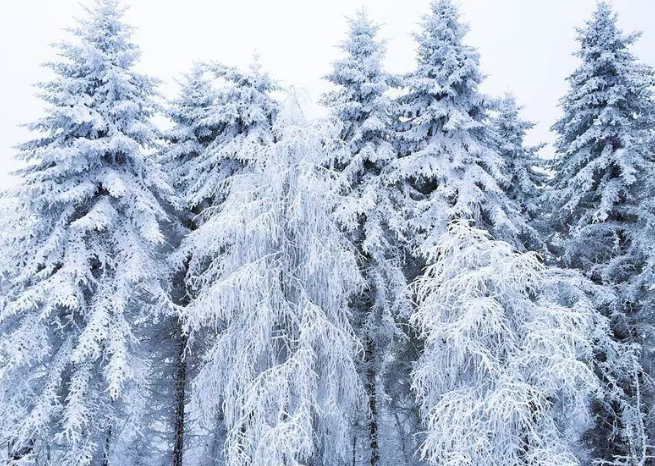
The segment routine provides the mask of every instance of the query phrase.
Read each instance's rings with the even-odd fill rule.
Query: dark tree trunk
[[[378,420],[377,399],[376,380],[377,376],[374,362],[375,354],[375,344],[372,338],[368,337],[366,343],[366,387],[368,398],[370,415],[369,424],[370,466],[377,466],[380,458],[379,453],[378,430]]]
[[[102,466],[109,466],[110,448],[112,433],[112,428],[110,425],[107,430],[103,454]]]
[[[175,437],[173,453],[173,466],[183,466],[185,426],[186,379],[186,362],[184,353],[187,345],[187,336],[181,335],[179,342],[179,348],[177,358],[177,369],[175,385],[175,418],[174,422],[175,432]]]

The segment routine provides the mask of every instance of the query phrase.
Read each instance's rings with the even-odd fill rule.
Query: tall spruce
[[[9,451],[10,464],[107,465],[139,464],[148,454],[141,446],[150,429],[145,416],[152,364],[147,344],[140,342],[171,309],[164,281],[168,274],[162,255],[167,239],[164,228],[170,222],[166,207],[172,191],[150,155],[160,134],[149,120],[155,110],[155,80],[133,71],[140,52],[131,39],[132,29],[122,21],[123,11],[116,0],[96,0],[72,33],[77,41],[57,45],[60,61],[47,64],[56,77],[40,85],[41,97],[48,105],[45,117],[27,126],[41,135],[19,147],[19,157],[27,166],[17,172],[19,185],[9,193],[15,215],[12,224],[4,225],[0,275],[7,278],[0,310],[0,410],[2,421],[2,442]]]
[[[177,192],[185,199],[190,197],[190,186],[195,180],[189,173],[191,164],[206,151],[207,147],[214,142],[221,128],[220,119],[214,116],[217,111],[217,100],[219,92],[215,87],[207,64],[197,62],[188,73],[184,75],[179,84],[180,88],[178,96],[172,100],[166,110],[166,114],[174,126],[164,133],[167,145],[162,155],[162,163],[165,167]]]
[[[386,181],[383,174],[390,162],[396,158],[396,152],[392,144],[392,128],[391,101],[387,95],[392,78],[383,70],[384,46],[376,39],[380,28],[371,21],[363,9],[349,23],[348,38],[339,46],[345,56],[333,64],[333,71],[325,77],[335,88],[323,97],[323,102],[342,125],[341,137],[346,145],[345,151],[339,153],[340,158],[332,161],[331,166],[343,175],[347,195],[339,213],[361,255],[360,268],[367,284],[363,294],[355,300],[354,321],[357,332],[365,347],[365,355],[359,370],[367,391],[368,405],[357,412],[354,420],[353,459],[374,466],[378,464],[400,464],[411,460],[411,455],[401,455],[412,443],[406,439],[405,422],[398,422],[404,415],[400,410],[401,406],[385,388],[390,380],[398,377],[398,373],[388,373],[389,364],[384,364],[392,355],[397,341],[406,339],[400,323],[407,320],[410,310],[403,267],[403,245],[396,240],[393,220],[396,215],[393,198],[398,193]]]
[[[261,145],[268,144],[272,138],[271,127],[278,112],[278,102],[270,95],[279,89],[278,85],[267,73],[263,72],[256,56],[248,72],[216,63],[206,65],[211,79],[217,81],[213,105],[207,104],[210,111],[202,118],[196,121],[200,126],[195,129],[197,138],[206,138],[206,148],[196,153],[182,154],[181,182],[186,184],[185,198],[189,208],[198,213],[204,212],[205,208],[218,206],[225,193],[226,184],[225,180],[245,167],[251,162],[250,152],[256,152]]]
[[[525,362],[511,361],[514,355],[531,353],[530,341],[513,338],[512,332],[523,335],[519,328],[534,327],[529,317],[520,313],[540,309],[548,315],[548,304],[536,305],[533,285],[517,277],[516,283],[507,283],[513,297],[504,302],[501,288],[496,288],[491,277],[503,273],[518,277],[532,267],[537,275],[541,267],[534,255],[515,255],[511,249],[525,250],[521,235],[530,230],[529,223],[519,203],[510,197],[511,161],[503,156],[492,117],[493,102],[478,91],[482,79],[477,52],[463,42],[467,28],[461,24],[456,6],[449,0],[439,0],[431,2],[431,12],[424,18],[422,31],[416,36],[418,44],[418,69],[405,78],[405,92],[398,100],[400,110],[398,140],[401,157],[391,164],[390,176],[404,190],[408,235],[414,238],[418,263],[430,265],[419,279],[415,289],[418,306],[412,321],[424,345],[412,376],[414,388],[418,393],[425,430],[421,457],[435,464],[517,464],[545,461],[551,453],[553,464],[575,464],[575,458],[558,432],[551,398],[568,383],[561,374],[552,374],[552,379],[539,381],[526,380],[537,367],[519,369]],[[520,418],[533,407],[533,423],[542,425],[540,444],[525,433],[534,429],[531,422],[503,420],[508,408],[496,405],[498,397],[485,395],[496,382],[507,383],[522,392],[498,394],[517,408],[516,419]],[[581,325],[573,314],[561,316],[560,338],[566,339],[569,331]],[[478,251],[481,255],[488,246],[499,255],[487,262],[482,256],[469,262],[465,257]],[[580,337],[566,343],[571,352],[588,343],[586,332],[581,330]],[[483,335],[501,327],[508,331],[506,335]],[[539,361],[557,369],[557,358]],[[584,373],[581,378],[593,385],[593,374]],[[513,377],[526,383],[521,389],[509,380]],[[579,382],[572,373],[569,387],[573,389]],[[501,367],[506,364],[511,365],[512,376]],[[578,362],[567,349],[573,368]],[[525,267],[519,264],[520,259],[529,262]],[[446,304],[453,309],[446,311],[441,307]],[[458,278],[449,283],[451,273]],[[498,301],[486,302],[489,296]],[[546,333],[555,329],[539,329]]]
[[[429,247],[446,229],[451,220],[461,218],[474,219],[477,227],[488,231],[496,237],[509,240],[514,243],[525,222],[517,208],[501,187],[507,182],[503,172],[505,162],[496,149],[489,121],[490,100],[477,89],[483,80],[477,51],[463,42],[468,28],[460,22],[458,10],[452,0],[433,0],[429,14],[424,17],[421,32],[416,35],[418,47],[418,68],[404,79],[405,93],[398,99],[400,126],[397,136],[400,158],[393,163],[392,178],[401,182],[407,203],[403,208],[408,214],[410,235],[415,238],[417,246]]]
[[[361,389],[354,362],[359,346],[350,324],[349,301],[362,285],[354,249],[337,224],[332,211],[341,203],[338,178],[323,166],[339,148],[336,128],[331,123],[306,121],[292,93],[274,127],[275,140],[252,151],[252,147],[244,147],[253,163],[247,169],[229,178],[229,192],[219,211],[209,217],[187,239],[195,248],[188,275],[199,291],[185,312],[191,332],[212,330],[216,333],[195,384],[203,415],[212,417],[217,400],[222,400],[222,408],[228,432],[225,448],[227,465],[344,464],[350,450],[350,417],[352,410],[361,399]]]
[[[195,227],[194,212],[189,208],[187,199],[190,180],[187,175],[188,164],[203,153],[216,136],[217,129],[211,118],[215,103],[217,93],[213,85],[206,65],[197,62],[180,83],[180,91],[178,97],[170,102],[166,112],[168,118],[175,124],[164,135],[166,145],[161,157],[162,164],[166,169],[172,184],[182,201],[183,206],[178,213],[180,222],[188,232]],[[205,438],[190,426],[188,409],[190,382],[194,374],[191,369],[196,365],[198,348],[190,344],[180,318],[170,320],[163,333],[158,336],[169,344],[161,344],[162,360],[168,362],[158,368],[165,374],[171,374],[167,384],[162,384],[160,390],[164,398],[170,400],[169,405],[157,406],[155,412],[160,413],[161,438],[172,439],[172,466],[182,466],[185,462],[185,453],[193,448],[188,443],[188,438]],[[186,274],[186,267],[181,267],[171,276],[172,300],[181,310],[189,303],[190,295],[185,282]],[[169,443],[159,439],[160,443]]]
[[[229,178],[247,168],[251,160],[249,154],[259,146],[268,144],[273,140],[272,125],[278,110],[278,104],[270,95],[278,87],[260,68],[256,60],[247,72],[217,64],[196,64],[182,82],[179,96],[171,103],[167,113],[175,125],[165,134],[169,145],[161,157],[183,201],[181,218],[191,232],[203,227],[207,219],[219,210],[227,195]],[[213,400],[213,418],[198,413],[199,405],[190,384],[195,379],[205,353],[211,346],[212,332],[195,332],[191,341],[181,329],[177,334],[179,353],[169,359],[175,362],[177,369],[176,389],[177,393],[175,430],[176,446],[174,453],[175,464],[182,464],[183,456],[200,465],[221,464],[225,437],[225,430],[220,407],[222,397],[218,396]],[[205,257],[206,253],[190,240],[173,256],[178,273],[174,277],[173,285],[177,304],[183,311],[197,291],[188,282],[189,264],[194,256]]]
[[[596,402],[596,427],[589,433],[590,445],[596,457],[607,464],[644,464],[652,459],[652,420],[648,419],[649,406],[653,404],[652,369],[648,360],[652,358],[652,318],[648,264],[650,246],[646,246],[651,214],[650,200],[655,192],[655,174],[652,154],[655,111],[652,95],[655,74],[652,68],[639,63],[629,49],[639,34],[626,35],[617,27],[617,17],[607,2],[600,2],[591,19],[577,32],[580,48],[576,54],[582,63],[569,78],[570,90],[560,103],[564,115],[552,128],[558,133],[557,156],[553,167],[556,172],[549,195],[552,210],[553,248],[566,265],[584,271],[593,281],[614,288],[620,299],[617,308],[604,311],[612,316],[615,341],[624,345],[622,363],[606,364],[607,354],[599,348],[599,363],[607,384],[607,395]]]
[[[394,206],[394,232],[412,253],[406,257],[404,270],[409,282],[420,276],[426,263],[426,254],[447,229],[453,219],[463,218],[475,221],[477,227],[515,241],[520,230],[518,210],[502,189],[505,179],[502,173],[503,159],[495,149],[495,141],[488,125],[490,101],[477,89],[484,78],[479,68],[479,56],[474,49],[463,42],[467,27],[460,23],[457,7],[449,0],[435,0],[430,3],[430,12],[423,18],[421,31],[414,36],[417,43],[417,69],[400,79],[401,94],[395,103],[396,123],[394,140],[399,156],[385,169],[384,178],[395,187]],[[409,326],[407,333],[409,338],[390,363],[400,382],[389,388],[398,394],[412,387],[412,367],[423,350],[420,328]],[[414,415],[406,428],[415,442],[411,450],[415,452],[424,440],[426,419],[422,417],[415,400],[415,394],[410,392]]]
[[[521,109],[513,95],[509,94],[499,100],[495,106],[491,121],[491,126],[497,139],[497,149],[505,163],[505,181],[502,186],[510,199],[516,203],[525,220],[524,228],[519,234],[520,240],[528,250],[540,250],[544,248],[544,243],[541,232],[544,227],[541,219],[545,210],[541,202],[543,189],[547,181],[544,159],[540,158],[538,152],[545,145],[528,146],[525,141],[527,132],[533,128],[535,124],[522,119],[520,113]]]

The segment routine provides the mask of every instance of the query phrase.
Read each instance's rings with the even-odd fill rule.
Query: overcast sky
[[[429,0],[125,0],[128,22],[138,28],[135,37],[143,52],[140,69],[163,80],[162,92],[169,97],[176,92],[175,80],[197,60],[218,60],[226,64],[244,67],[248,65],[254,51],[258,52],[267,71],[284,84],[306,89],[315,102],[327,86],[320,78],[329,71],[331,62],[340,55],[336,45],[343,40],[347,25],[346,19],[364,5],[374,20],[382,25],[381,36],[387,40],[387,70],[400,73],[411,70],[414,65],[415,49],[411,33],[417,30],[421,15],[428,11]],[[466,41],[480,50],[483,70],[488,76],[482,90],[495,96],[511,90],[525,107],[523,116],[540,123],[530,136],[531,141],[553,141],[548,129],[558,116],[557,101],[566,91],[565,77],[577,66],[571,54],[576,49],[575,27],[583,24],[595,7],[595,0],[460,0],[462,17],[472,27]],[[53,50],[47,45],[67,37],[64,28],[74,25],[73,18],[83,15],[79,0],[0,0],[0,189],[10,182],[7,173],[12,167],[13,146],[30,135],[18,125],[34,120],[44,110],[31,85],[49,75],[39,65],[53,58]],[[655,65],[655,0],[614,0],[624,31],[642,30],[644,35],[633,50],[646,64]]]

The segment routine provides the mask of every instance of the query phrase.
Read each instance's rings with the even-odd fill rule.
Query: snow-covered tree
[[[525,142],[526,133],[536,125],[522,119],[520,113],[521,109],[518,105],[514,96],[508,94],[499,100],[495,106],[491,122],[494,134],[497,139],[496,146],[505,163],[505,181],[502,186],[509,198],[517,204],[526,221],[526,229],[520,232],[520,237],[527,249],[542,249],[543,241],[540,234],[537,222],[545,210],[542,201],[542,187],[546,184],[547,179],[544,169],[545,161],[539,157],[538,152],[544,145],[527,146]]]
[[[335,87],[323,97],[322,101],[342,123],[342,137],[349,149],[343,153],[344,159],[334,161],[333,165],[338,170],[344,172],[351,186],[361,191],[367,179],[378,173],[392,160],[396,158],[396,153],[389,141],[392,123],[390,112],[391,103],[387,95],[391,79],[382,67],[385,51],[384,45],[378,41],[379,26],[372,22],[365,10],[360,10],[354,19],[349,20],[348,38],[339,46],[345,56],[333,63],[333,71],[325,77]]]
[[[166,207],[173,193],[150,155],[159,134],[149,120],[154,111],[155,81],[132,70],[140,54],[131,40],[131,28],[122,22],[123,11],[116,0],[97,0],[72,32],[77,41],[58,45],[60,60],[48,65],[56,77],[38,87],[49,108],[44,117],[28,126],[40,136],[20,146],[18,157],[27,165],[17,173],[20,184],[9,193],[14,214],[11,224],[3,224],[0,276],[6,278],[0,308],[0,415],[2,444],[9,449],[10,464],[107,465],[132,465],[148,453],[139,445],[149,426],[143,422],[149,386],[150,359],[146,347],[139,342],[146,330],[171,309],[163,281],[168,274],[161,256],[167,239],[163,228],[169,221]]]
[[[405,93],[397,100],[400,108],[400,129],[397,136],[400,158],[393,163],[392,179],[402,182],[407,205],[403,207],[409,219],[408,233],[418,245],[428,247],[446,230],[450,221],[459,218],[473,219],[479,228],[486,229],[496,237],[513,241],[521,230],[524,220],[513,203],[502,189],[507,180],[503,174],[504,161],[496,149],[492,132],[489,127],[490,100],[477,90],[484,77],[480,70],[478,53],[463,41],[468,28],[460,22],[458,9],[452,0],[432,0],[430,13],[424,17],[421,32],[416,35],[418,46],[418,68],[404,79]]]
[[[399,375],[381,372],[396,340],[406,340],[398,322],[409,318],[410,304],[407,298],[405,277],[403,271],[403,244],[396,241],[394,220],[397,216],[393,197],[399,195],[396,189],[388,184],[382,174],[391,161],[396,158],[396,152],[391,142],[393,123],[390,100],[387,95],[391,79],[383,70],[384,46],[376,39],[380,28],[370,20],[366,12],[362,10],[349,23],[348,38],[339,46],[345,55],[333,64],[333,71],[325,77],[335,88],[323,97],[323,103],[342,124],[341,136],[346,146],[330,164],[345,177],[346,202],[339,208],[339,214],[351,233],[351,238],[361,254],[360,268],[366,281],[366,289],[354,302],[354,325],[365,346],[365,355],[360,368],[369,401],[368,406],[356,415],[354,421],[357,425],[353,447],[355,457],[366,454],[365,462],[371,464],[401,464],[403,459],[398,443],[407,442],[404,421],[399,427],[389,404],[393,396],[384,392],[385,381]],[[394,410],[399,419],[403,416],[397,404]]]
[[[474,222],[476,227],[488,231],[500,239],[509,240],[514,247],[521,247],[520,235],[526,228],[526,221],[515,202],[511,200],[505,190],[508,180],[504,174],[505,161],[499,152],[490,117],[494,102],[478,91],[483,78],[480,68],[478,52],[463,42],[468,28],[461,23],[456,5],[450,0],[433,0],[430,5],[430,13],[423,18],[422,29],[415,37],[418,45],[418,64],[416,70],[402,79],[403,90],[397,101],[397,132],[395,137],[400,157],[391,162],[384,175],[399,191],[394,208],[399,214],[396,230],[412,250],[414,257],[407,262],[406,273],[410,279],[417,278],[430,250],[454,219],[466,219]],[[401,356],[413,361],[424,343],[414,337],[411,342],[414,350]]]
[[[425,340],[425,350],[416,364],[413,381],[428,431],[420,454],[433,464],[444,466],[475,465],[577,465],[578,461],[571,449],[572,439],[560,428],[566,420],[584,418],[587,395],[598,386],[591,361],[596,321],[593,303],[583,296],[568,296],[567,287],[560,283],[564,277],[544,267],[535,253],[517,253],[509,243],[492,239],[487,232],[472,227],[469,221],[453,222],[448,230],[428,252],[429,266],[415,284],[417,308],[412,320]]]
[[[250,162],[251,152],[256,152],[260,146],[268,144],[272,139],[271,127],[278,111],[278,103],[270,94],[278,89],[278,85],[262,70],[256,58],[248,72],[218,64],[209,64],[207,68],[213,79],[218,81],[212,105],[210,102],[210,94],[201,76],[199,96],[201,109],[196,109],[200,114],[198,120],[189,114],[189,125],[184,123],[187,132],[194,132],[195,136],[191,141],[197,141],[206,146],[203,151],[197,147],[189,147],[188,153],[182,137],[177,156],[181,163],[179,180],[185,187],[185,199],[190,208],[200,213],[207,207],[214,207],[219,204],[225,193],[225,179],[236,173]],[[209,109],[205,115],[205,104]]]
[[[230,193],[216,213],[207,217],[186,241],[194,249],[189,270],[190,283],[197,287],[197,296],[184,312],[191,332],[212,329],[217,333],[194,388],[203,414],[209,417],[215,416],[220,399],[228,433],[225,448],[228,466],[257,465],[343,464],[350,450],[350,415],[362,394],[354,360],[360,348],[350,324],[349,300],[362,286],[354,249],[339,228],[332,212],[342,201],[338,193],[340,186],[335,174],[323,166],[340,148],[337,143],[338,128],[330,122],[308,123],[292,93],[274,127],[275,142],[246,150],[253,163],[250,169],[229,177]]]
[[[165,134],[169,145],[161,157],[184,203],[182,219],[191,231],[198,228],[202,218],[207,218],[217,211],[226,195],[228,178],[242,170],[251,162],[248,154],[272,141],[272,123],[278,110],[278,103],[269,95],[278,87],[254,62],[249,72],[244,72],[217,64],[197,64],[183,80],[178,98],[171,102],[168,115],[175,125]],[[193,404],[186,406],[188,391],[186,381],[195,378],[198,363],[210,343],[197,331],[192,340],[188,340],[184,332],[175,332],[179,353],[169,359],[176,364],[176,419],[174,424],[176,433],[175,464],[182,464],[182,455],[187,451],[188,460],[198,465],[217,464],[222,456],[217,452],[223,449],[224,433],[220,412],[212,421],[204,422],[201,415],[193,411]],[[185,281],[189,259],[196,251],[188,244],[173,256],[182,273],[174,275],[173,284],[176,304],[183,308],[195,294]],[[184,439],[196,440],[190,444]]]
[[[617,18],[608,3],[600,2],[594,16],[579,32],[580,49],[576,54],[583,63],[569,78],[570,88],[568,94],[560,101],[564,116],[553,127],[559,136],[556,147],[557,155],[554,165],[557,175],[553,180],[550,198],[553,203],[553,224],[563,243],[563,253],[567,264],[586,271],[597,281],[620,283],[630,274],[634,264],[627,255],[638,215],[632,207],[642,196],[641,190],[652,187],[647,185],[654,175],[647,142],[651,140],[655,115],[651,88],[655,82],[655,74],[651,68],[638,62],[628,48],[639,35],[625,35],[617,28]]]
[[[621,299],[618,310],[612,311],[614,337],[634,349],[636,361],[623,366],[615,363],[604,376],[608,385],[608,400],[600,402],[596,429],[591,434],[593,452],[602,460],[619,464],[642,464],[651,454],[645,418],[653,401],[652,382],[638,367],[640,358],[649,369],[653,342],[651,301],[652,287],[648,265],[652,242],[648,234],[652,209],[650,205],[655,189],[655,174],[652,153],[655,116],[652,93],[655,76],[653,69],[638,62],[629,49],[639,35],[625,35],[617,26],[617,17],[607,2],[600,2],[592,18],[578,32],[580,67],[569,77],[570,89],[561,102],[563,117],[552,127],[559,135],[554,168],[556,172],[549,195],[555,250],[568,266],[580,269],[595,281],[614,288]],[[639,345],[643,345],[643,355],[639,357]]]
[[[198,62],[192,68],[190,72],[184,75],[183,79],[180,83],[180,89],[178,97],[171,101],[166,113],[168,117],[175,125],[164,134],[167,144],[162,156],[162,163],[170,176],[173,185],[182,198],[186,198],[190,195],[188,186],[195,181],[189,174],[189,164],[193,163],[196,158],[201,156],[210,144],[214,142],[220,130],[220,118],[215,118],[217,96],[218,92],[214,86],[207,65]]]

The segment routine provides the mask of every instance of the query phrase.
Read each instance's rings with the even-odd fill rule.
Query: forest
[[[455,0],[432,0],[415,34],[416,62],[413,72],[397,76],[384,69],[385,46],[378,25],[364,9],[350,20],[321,102],[327,114],[309,119],[303,91],[279,84],[255,58],[248,70],[213,61],[196,63],[184,76],[174,100],[161,97],[157,78],[135,71],[141,54],[119,0],[91,0],[69,32],[70,40],[53,46],[52,79],[36,85],[47,111],[28,126],[34,137],[15,148],[17,183],[0,194],[5,206],[0,214],[0,465],[26,466],[655,466],[655,127],[654,68],[639,61],[630,49],[640,34],[624,32],[610,3],[603,0],[577,32],[577,67],[560,102],[561,117],[551,128],[557,138],[554,157],[543,157],[543,145],[528,145],[526,135],[535,124],[521,118],[521,104],[510,94],[492,97],[479,91],[484,79],[477,50],[465,42],[468,28]]]

